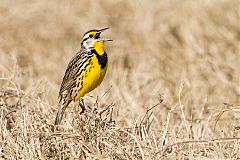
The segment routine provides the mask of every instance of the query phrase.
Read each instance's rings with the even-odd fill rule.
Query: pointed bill
[[[101,33],[106,30],[110,28],[107,27],[105,28],[97,30]]]
[[[107,38],[103,38],[101,37],[99,38],[97,39],[104,42],[105,41],[114,41],[112,40]]]

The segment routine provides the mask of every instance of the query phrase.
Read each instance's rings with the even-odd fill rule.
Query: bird
[[[70,102],[79,102],[81,108],[83,113],[85,108],[83,104],[81,104],[82,97],[86,94],[90,92],[100,85],[103,80],[105,76],[108,64],[108,58],[107,54],[104,49],[104,42],[113,40],[105,38],[100,37],[101,33],[110,28],[104,28],[102,29],[96,29],[90,30],[84,34],[82,39],[80,51],[76,53],[74,57],[70,61],[65,72],[61,85],[58,98],[59,101],[57,114],[55,120],[55,125],[59,125],[63,117],[64,113]]]

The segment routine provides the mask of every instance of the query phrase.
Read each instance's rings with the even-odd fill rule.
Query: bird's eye
[[[92,38],[93,36],[94,35],[90,34],[89,37]]]

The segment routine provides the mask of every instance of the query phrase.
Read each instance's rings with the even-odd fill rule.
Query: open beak
[[[98,32],[95,37],[96,38],[101,41],[113,41],[113,40],[105,38],[101,38],[100,36],[102,32],[110,28],[107,27],[106,28],[100,29],[99,28]]]

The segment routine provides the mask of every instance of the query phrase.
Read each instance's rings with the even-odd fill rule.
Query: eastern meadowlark
[[[99,37],[101,33],[108,28],[107,28],[97,30],[95,29],[89,31],[84,34],[81,44],[81,49],[72,59],[69,63],[64,75],[59,94],[59,99],[58,110],[55,121],[55,125],[59,125],[62,119],[64,112],[71,101],[80,101],[83,96],[87,93],[98,87],[103,80],[107,69],[108,58],[106,53],[104,49],[104,42],[113,40]],[[80,104],[82,111],[84,107]]]

